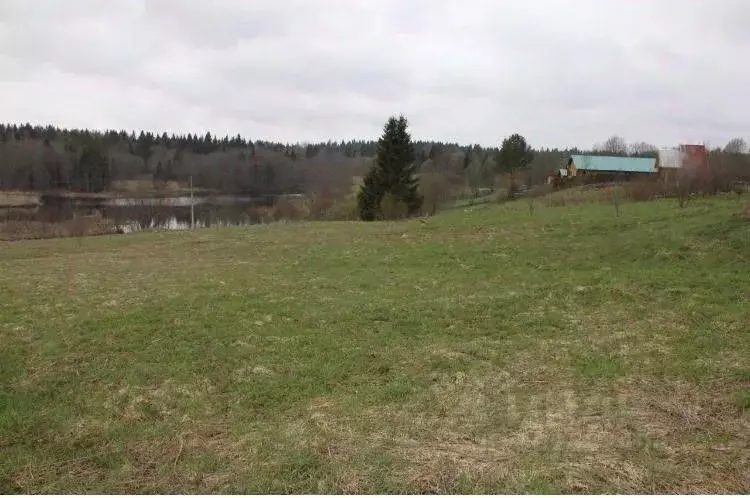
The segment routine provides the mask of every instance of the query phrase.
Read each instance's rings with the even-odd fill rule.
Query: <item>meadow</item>
[[[0,493],[229,493],[554,492],[603,493],[746,492],[750,487],[750,221],[740,216],[743,200],[728,196],[692,200],[680,209],[674,199],[622,204],[618,214],[607,204],[528,207],[527,202],[489,203],[446,211],[428,219],[393,222],[303,222],[213,229],[0,243]]]

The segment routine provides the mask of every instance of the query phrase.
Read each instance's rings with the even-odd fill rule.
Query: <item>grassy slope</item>
[[[732,217],[739,209],[735,199],[696,200],[680,211],[672,201],[623,205],[619,219],[607,205],[538,209],[532,218],[524,202],[448,212],[430,220],[387,224],[317,223],[0,244],[0,491],[46,492],[249,491],[285,492],[492,491],[747,491],[750,474],[750,223]]]

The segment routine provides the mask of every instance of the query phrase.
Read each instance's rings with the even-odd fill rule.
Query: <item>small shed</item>
[[[565,168],[560,168],[552,175],[548,176],[547,180],[547,184],[559,184],[568,177],[568,170]]]

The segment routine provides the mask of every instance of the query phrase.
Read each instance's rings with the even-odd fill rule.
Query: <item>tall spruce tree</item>
[[[524,137],[516,133],[504,139],[500,149],[497,154],[496,164],[498,169],[501,173],[509,173],[509,179],[508,198],[512,198],[515,190],[515,181],[517,172],[527,169],[531,163],[534,157],[534,150],[529,146]]]
[[[401,114],[399,117],[390,117],[384,127],[383,134],[378,142],[375,163],[365,177],[363,184],[358,195],[358,206],[361,219],[367,221],[381,219],[383,215],[381,204],[386,194],[390,194],[396,202],[405,204],[407,215],[413,215],[421,208],[423,200],[418,191],[418,181],[416,177],[416,154],[408,129],[408,120]]]

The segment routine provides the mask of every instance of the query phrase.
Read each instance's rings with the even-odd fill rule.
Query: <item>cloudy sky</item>
[[[415,137],[495,145],[506,135],[518,131],[540,146],[590,145],[616,133],[631,141],[646,141],[659,145],[704,141],[719,146],[735,135],[750,139],[750,0],[211,0],[0,0],[0,120],[7,122],[53,123],[61,126],[229,134],[293,142],[377,136],[389,114],[406,113]]]

